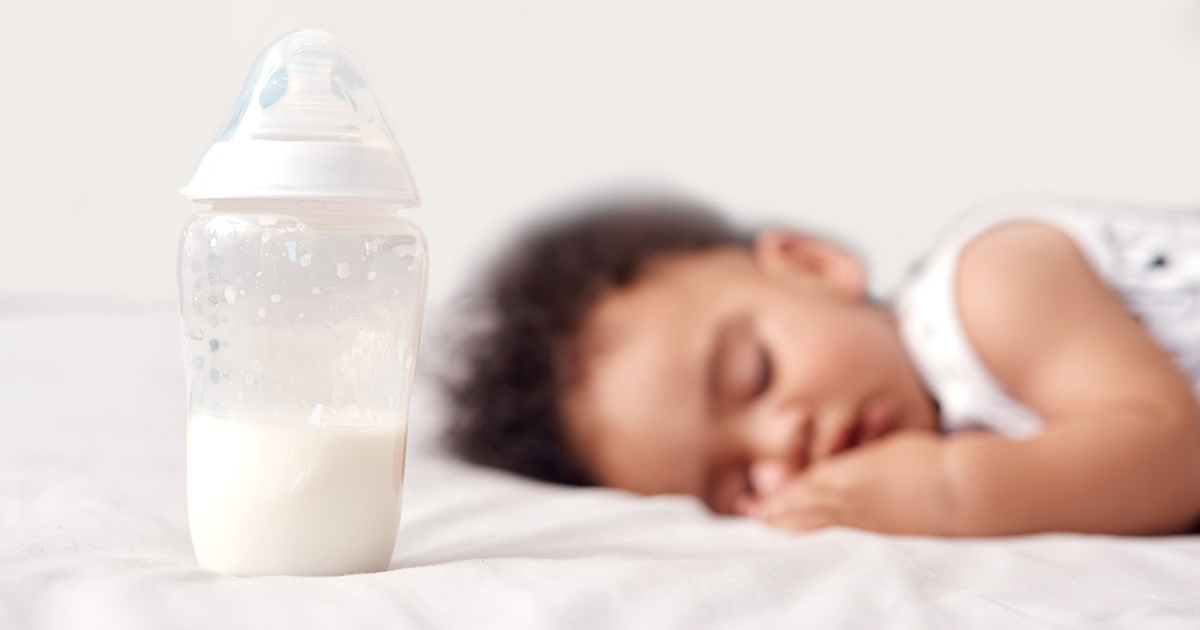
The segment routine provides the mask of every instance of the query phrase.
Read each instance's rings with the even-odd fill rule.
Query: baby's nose
[[[754,420],[749,440],[755,461],[765,461],[776,460],[792,472],[804,469],[808,464],[808,452],[812,437],[812,429],[811,414],[797,407],[787,407],[768,410],[764,410]]]

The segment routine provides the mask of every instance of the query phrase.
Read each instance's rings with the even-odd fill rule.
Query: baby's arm
[[[957,291],[962,323],[981,359],[1010,393],[1046,420],[1045,432],[1033,440],[1016,441],[985,433],[964,433],[945,438],[903,432],[817,464],[803,474],[766,494],[751,510],[771,522],[795,529],[839,523],[886,531],[925,534],[995,535],[1045,531],[1072,531],[1123,534],[1184,532],[1200,514],[1200,409],[1187,382],[1167,356],[1096,275],[1067,236],[1043,223],[1012,223],[986,233],[966,248],[960,262]]]

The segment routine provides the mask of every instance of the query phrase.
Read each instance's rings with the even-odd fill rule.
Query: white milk
[[[406,423],[396,422],[363,426],[238,421],[193,414],[188,420],[187,469],[189,526],[199,565],[233,575],[335,575],[386,570],[392,554],[399,520]]]

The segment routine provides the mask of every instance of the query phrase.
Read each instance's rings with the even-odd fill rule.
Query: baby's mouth
[[[832,455],[851,449],[880,437],[890,429],[892,424],[891,414],[883,404],[871,400],[862,406],[851,423],[841,429],[830,453]]]

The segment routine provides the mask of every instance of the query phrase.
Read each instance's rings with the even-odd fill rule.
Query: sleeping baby
[[[707,209],[683,200],[626,199],[605,202],[534,229],[493,266],[481,298],[485,325],[462,343],[467,367],[449,388],[457,409],[450,436],[454,448],[469,460],[557,483],[612,486],[643,494],[684,493],[696,496],[718,513],[746,515],[795,532],[836,524],[900,534],[978,536],[1053,531],[1143,534],[1188,532],[1200,516],[1200,412],[1193,386],[1200,381],[1200,216],[1060,199],[1014,198],[986,205],[966,215],[914,270],[889,304],[868,299],[863,264],[839,244],[790,229],[768,228],[747,236]]]

